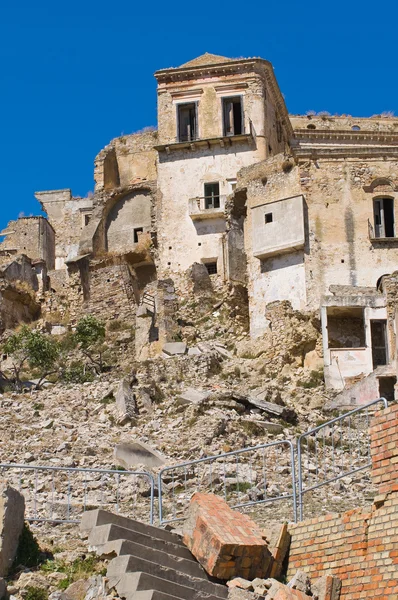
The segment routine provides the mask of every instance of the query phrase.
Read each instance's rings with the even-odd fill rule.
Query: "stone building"
[[[15,246],[13,251],[46,260],[52,291],[67,293],[76,311],[88,310],[111,317],[136,318],[137,308],[149,294],[159,315],[166,311],[158,304],[170,295],[171,305],[186,288],[186,277],[194,263],[206,270],[215,286],[247,286],[251,337],[260,337],[268,330],[267,305],[276,301],[289,301],[295,310],[319,312],[322,322],[325,383],[349,396],[348,402],[357,401],[365,392],[375,396],[382,390],[391,395],[396,378],[395,271],[398,265],[398,119],[385,114],[369,118],[323,115],[289,116],[271,64],[264,59],[232,59],[206,54],[177,68],[163,69],[155,73],[158,85],[158,129],[115,138],[95,158],[95,191],[91,198],[73,198],[69,189],[35,194],[49,218],[43,244],[23,246],[24,219],[9,225],[0,253]],[[161,341],[169,339],[168,327],[157,327]],[[34,220],[26,222],[33,236]]]

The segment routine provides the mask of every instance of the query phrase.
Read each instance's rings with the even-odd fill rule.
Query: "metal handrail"
[[[116,494],[116,511],[119,512],[119,484],[121,476],[140,476],[148,479],[150,486],[150,507],[149,522],[153,525],[154,509],[154,497],[155,481],[153,475],[144,471],[132,471],[92,468],[94,469],[88,469],[72,467],[58,467],[39,465],[32,465],[13,463],[0,463],[0,469],[19,469],[19,492],[22,489],[21,470],[30,470],[35,472],[35,481],[33,505],[34,507],[34,512],[33,516],[27,516],[26,520],[32,522],[73,523],[79,523],[79,520],[69,518],[71,506],[70,501],[71,489],[69,476],[67,484],[67,519],[42,518],[37,516],[37,503],[38,471],[53,472],[77,473],[91,474],[96,473],[96,474],[116,476],[116,483],[117,487]],[[87,505],[87,480],[85,480],[84,491],[84,495],[83,512],[85,512]],[[52,491],[54,501],[54,487]]]
[[[186,483],[187,468],[199,464],[207,462],[210,463],[233,456],[237,456],[251,452],[265,449],[277,446],[286,445],[290,448],[290,453],[291,478],[292,482],[292,493],[283,495],[276,497],[271,497],[264,500],[259,500],[235,504],[231,508],[238,508],[274,502],[279,500],[292,498],[294,519],[296,522],[297,518],[296,479],[295,466],[295,453],[293,443],[289,440],[278,441],[221,454],[185,462],[176,465],[165,467],[158,474],[159,515],[160,524],[181,520],[180,518],[167,519],[163,519],[163,508],[162,479],[164,472],[171,471],[178,469],[184,469]],[[226,498],[225,482],[224,480],[224,495]],[[224,478],[225,476],[225,462],[224,464]],[[173,487],[173,499],[174,497],[174,485]],[[239,480],[237,484],[239,488]]]
[[[317,483],[304,489],[303,480],[303,456],[302,441],[311,436],[315,436],[315,444],[317,434],[322,430],[346,419],[350,420],[353,415],[366,411],[366,415],[368,419],[368,409],[373,406],[379,403],[383,403],[385,409],[388,405],[386,398],[379,398],[365,405],[352,410],[321,425],[306,432],[300,436],[297,441],[298,471],[298,491],[299,519],[303,521],[303,514],[304,494],[310,491],[317,489],[342,478],[368,468],[371,464],[370,451],[370,447],[368,443],[368,462],[360,467],[346,471],[335,476],[324,479],[321,483]],[[332,452],[334,452],[334,442],[332,436]]]

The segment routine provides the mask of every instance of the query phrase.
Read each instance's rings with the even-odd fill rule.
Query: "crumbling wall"
[[[55,269],[66,269],[66,262],[78,256],[80,238],[83,230],[87,227],[87,222],[90,217],[93,205],[93,201],[91,197],[84,198],[78,197],[72,197],[70,188],[63,190],[59,190],[36,192],[35,196],[39,201],[42,206],[43,210],[47,213],[49,221],[55,232]],[[50,270],[54,268],[52,264],[47,264]]]
[[[151,181],[156,180],[156,152],[154,149],[157,139],[157,131],[142,131],[144,132],[128,135],[124,135],[115,139],[100,152],[95,159],[94,177],[95,181],[95,189],[97,193],[104,189],[108,190],[121,187],[125,187],[140,181]]]
[[[313,578],[331,573],[342,579],[341,600],[361,600],[370,597],[380,600],[395,600],[398,594],[398,486],[396,480],[396,464],[398,460],[398,406],[394,405],[377,414],[371,425],[372,480],[379,488],[379,493],[372,506],[357,508],[342,514],[333,514],[325,515],[290,526],[291,542],[289,561],[289,575],[301,568]]]
[[[149,232],[151,228],[151,197],[147,192],[141,193],[138,192],[125,195],[118,199],[109,212],[106,219],[106,249],[110,252],[117,252],[132,248],[138,241],[139,234],[138,229],[145,233]]]
[[[3,255],[5,260],[12,255],[24,254],[33,260],[44,260],[49,270],[53,269],[55,264],[55,233],[53,228],[47,220],[43,217],[22,217],[15,221],[10,221],[6,229],[1,234],[7,236],[0,245],[0,255]]]
[[[305,366],[317,371],[322,360],[322,341],[320,323],[317,313],[294,311],[289,301],[285,301],[269,303],[264,309],[268,327],[266,332],[262,337],[255,340],[245,340],[237,344],[238,352],[240,357],[255,358],[260,357],[264,361],[263,370],[271,376],[279,375],[282,368],[287,365],[300,366]]]

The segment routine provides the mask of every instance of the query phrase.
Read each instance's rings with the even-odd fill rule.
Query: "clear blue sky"
[[[302,114],[310,110],[366,116],[390,110],[398,114],[397,40],[398,2],[394,0],[379,2],[352,0],[263,1],[243,0],[161,1],[105,0],[6,0],[0,9],[0,68],[1,142],[0,146],[1,206],[0,228],[20,213],[38,214],[40,209],[33,195],[33,191],[70,187],[75,195],[84,195],[93,189],[93,158],[114,137],[136,131],[148,125],[156,125],[155,70],[181,64],[205,52],[234,57],[262,56],[272,62],[289,111]]]

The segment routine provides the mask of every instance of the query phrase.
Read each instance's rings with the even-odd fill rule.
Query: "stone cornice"
[[[398,144],[398,132],[374,131],[359,131],[337,130],[318,130],[298,129],[294,131],[294,140],[302,141],[313,140],[317,143],[320,141],[349,141],[363,143],[369,142],[373,144],[377,142],[379,143]]]
[[[296,159],[307,159],[328,158],[333,159],[356,158],[361,158],[365,159],[374,157],[383,159],[392,158],[398,160],[398,146],[375,146],[371,147],[367,146],[350,146],[330,147],[320,146],[316,147],[306,146],[292,146],[292,153]]]

